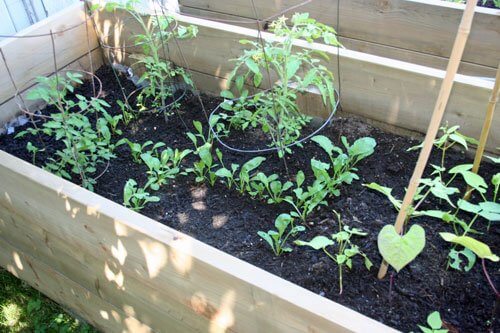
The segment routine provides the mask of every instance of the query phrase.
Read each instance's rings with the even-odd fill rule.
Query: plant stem
[[[485,263],[485,259],[483,257],[482,262],[482,268],[485,276],[487,280],[497,299],[500,297],[500,295],[495,286],[488,272],[487,271]]]

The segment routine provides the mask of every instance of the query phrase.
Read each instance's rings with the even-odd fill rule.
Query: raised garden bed
[[[315,251],[295,248],[293,253],[280,257],[273,256],[267,244],[257,236],[257,231],[270,229],[276,216],[291,209],[286,204],[273,205],[241,195],[236,190],[230,191],[218,181],[214,187],[195,183],[193,175],[176,179],[158,194],[161,202],[148,205],[141,213],[166,225],[328,298],[402,331],[412,330],[432,311],[439,310],[450,328],[454,327],[466,331],[489,329],[496,298],[485,281],[479,266],[467,273],[446,270],[447,244],[441,241],[438,232],[443,230],[443,225],[427,218],[415,220],[427,230],[429,243],[420,257],[396,277],[391,292],[389,280],[380,281],[375,278],[375,272],[368,272],[360,265],[344,275],[344,292],[339,296],[337,269],[328,258]],[[359,165],[360,180],[342,190],[341,198],[332,201],[329,207],[315,213],[308,219],[309,229],[299,238],[310,239],[319,234],[329,234],[336,230],[337,222],[331,209],[338,211],[346,224],[369,232],[369,236],[357,242],[374,263],[381,260],[376,245],[376,237],[381,226],[395,219],[396,212],[381,195],[367,189],[362,184],[377,182],[396,189],[394,195],[401,197],[403,188],[408,182],[417,154],[405,151],[419,141],[383,132],[360,120],[349,118],[335,118],[332,125],[322,133],[339,145],[339,135],[345,135],[351,141],[362,136],[373,136],[377,142],[376,154]],[[162,115],[145,116],[124,129],[124,136],[135,142],[169,142],[169,147],[181,149],[191,148],[192,144],[187,137],[182,120],[188,125],[190,132],[195,132],[192,121],[200,121],[207,125],[196,98],[190,95],[182,101],[179,113],[183,120],[174,115],[165,124]],[[121,146],[117,152],[118,158],[112,162],[95,187],[95,192],[120,204],[123,200],[123,185],[130,177],[145,184],[147,167],[132,162],[129,147]],[[311,158],[325,159],[325,153],[314,142],[308,142],[287,159],[290,174],[295,174],[299,170],[306,170],[306,177],[312,177],[308,163]],[[8,136],[2,138],[1,146],[3,150],[31,162],[32,156],[26,150],[26,143],[34,138],[18,139]],[[107,102],[111,104],[121,96],[111,70],[105,67],[96,73],[102,79]],[[282,162],[275,154],[271,154],[259,170],[267,174],[278,173],[281,179],[286,179]],[[235,154],[219,146],[223,153],[225,163],[243,163],[255,155]],[[47,151],[39,153],[36,162],[41,167],[59,146],[46,137]],[[262,144],[262,137],[234,135],[234,143],[245,142],[246,148]],[[450,165],[465,163],[469,160],[462,153],[452,152],[449,158]],[[482,239],[488,244],[498,244],[498,233],[493,229]],[[486,163],[482,169],[483,176],[488,180],[498,168]],[[221,101],[204,96],[206,106],[213,108]],[[425,209],[439,207],[439,200],[427,202]],[[91,86],[89,82],[81,90],[86,94],[91,94]],[[432,163],[439,164],[440,154],[434,154]],[[195,159],[186,159],[185,166],[192,164]],[[120,109],[115,107],[112,114],[120,114]],[[135,89],[130,82],[127,89]],[[493,246],[493,251],[498,252],[498,246]]]
[[[449,246],[438,234],[451,228],[438,220],[420,217],[411,221],[425,227],[428,244],[418,258],[398,274],[381,281],[376,279],[376,269],[365,270],[361,258],[354,261],[353,269],[344,271],[343,293],[339,295],[338,267],[321,252],[293,245],[293,252],[276,257],[256,232],[272,229],[276,215],[290,211],[289,204],[270,205],[228,188],[219,178],[213,186],[196,182],[194,174],[180,175],[154,193],[161,201],[148,204],[141,212],[145,217],[117,205],[123,203],[123,186],[130,177],[140,184],[147,182],[146,165],[133,162],[128,145],[120,145],[115,152],[118,157],[96,171],[100,176],[94,187],[95,192],[111,202],[1,152],[0,241],[2,245],[0,263],[56,300],[72,307],[98,328],[108,331],[237,331],[384,332],[392,330],[387,326],[404,331],[417,330],[431,311],[440,311],[446,329],[467,331],[495,331],[499,324],[495,311],[498,301],[484,277],[479,262],[469,273],[446,269]],[[340,188],[340,196],[309,216],[306,223],[307,229],[296,237],[305,240],[339,231],[334,210],[341,214],[343,224],[365,230],[369,235],[354,240],[376,266],[381,260],[376,244],[377,235],[382,226],[394,222],[396,211],[383,196],[362,185],[373,182],[394,188],[393,194],[401,199],[418,153],[406,150],[420,141],[382,131],[360,119],[338,116],[321,133],[341,147],[340,136],[345,135],[350,143],[363,136],[373,137],[377,143],[374,154],[357,165],[360,179]],[[121,135],[134,142],[161,141],[173,148],[194,149],[185,133],[196,132],[192,121],[200,121],[207,135],[207,123],[198,99],[188,92],[166,123],[162,114],[145,114],[127,126],[120,124]],[[328,157],[316,143],[308,141],[301,147],[293,147],[294,155],[286,155],[287,173],[283,161],[274,153],[263,155],[267,158],[258,169],[268,175],[275,173],[283,180],[294,180],[298,171],[303,170],[308,181],[314,176],[310,168],[311,158],[327,161]],[[122,114],[115,101],[123,97],[111,68],[103,67],[95,73],[101,80],[105,99],[111,106],[107,111],[112,115]],[[34,157],[25,150],[28,141],[35,143],[36,136],[14,139],[12,134],[0,137],[0,148],[31,163]],[[234,131],[226,142],[245,148],[265,147],[266,136],[259,132],[245,133]],[[483,221],[474,226],[482,234],[478,237],[498,253],[498,229],[494,223],[486,233],[487,224]],[[43,166],[61,145],[48,136],[41,136],[46,150],[36,153],[35,165]],[[215,143],[221,150],[225,165],[242,164],[256,155],[234,153]],[[448,151],[446,167],[471,161],[461,151]],[[486,163],[481,166],[481,174],[487,181],[499,170],[494,164]],[[221,102],[220,98],[202,94],[203,106],[211,111]],[[489,83],[475,81],[463,85],[487,95]],[[424,202],[424,209],[445,209],[445,204],[436,198]],[[75,91],[89,98],[94,93],[89,81]],[[494,284],[498,281],[498,264],[487,263]],[[136,89],[122,74],[120,78],[127,94]],[[192,165],[197,157],[191,154],[182,163],[182,168]],[[269,274],[234,258],[241,259],[274,274]],[[316,128],[314,123],[303,130],[304,136]],[[431,163],[440,164],[440,154],[434,154]],[[41,112],[48,116],[57,110],[49,107]],[[452,185],[462,189],[466,184],[457,180]],[[224,254],[196,240],[204,242],[231,255]],[[358,104],[349,100],[349,111]],[[199,72],[198,85],[205,73]],[[219,27],[224,35],[229,28]],[[350,311],[337,302],[359,312]],[[79,186],[78,176],[72,179]]]

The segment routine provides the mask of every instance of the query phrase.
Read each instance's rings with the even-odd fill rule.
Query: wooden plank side
[[[17,36],[25,36],[39,34],[47,34],[51,31],[59,32],[74,26],[79,25],[73,29],[54,35],[55,39],[56,62],[59,70],[78,59],[88,51],[86,25],[80,23],[85,22],[85,17],[83,3],[77,3],[38,23],[20,32]],[[40,37],[8,39],[0,41],[0,47],[4,53],[7,63],[18,89],[23,90],[36,76],[47,75],[54,72],[54,60],[51,39],[50,35]],[[4,62],[0,61],[0,101],[1,105],[16,93],[10,79]],[[92,50],[99,46],[90,19],[88,25],[90,49]]]
[[[154,297],[162,297],[159,293],[127,298],[120,306],[125,310],[139,309],[138,303],[148,298],[152,305],[161,304],[158,308],[166,317],[176,311],[183,311],[182,318],[176,319],[196,328],[201,316],[207,318],[210,329],[223,331],[227,329],[235,332],[254,332],[256,328],[263,332],[356,332],[360,331],[389,332],[393,330],[368,318],[208,246],[158,223],[0,151],[0,205],[14,217],[14,223],[3,213],[3,223],[12,223],[28,228],[31,222],[41,228],[30,236],[38,239],[36,243],[43,247],[44,242],[42,229],[47,231],[48,241],[53,250],[68,252],[67,264],[70,257],[81,261],[83,256],[89,256],[84,262],[91,263],[91,256],[102,256],[108,263],[108,269],[100,266],[109,281],[122,286],[131,294],[141,292],[140,285],[134,287],[131,280],[136,279],[144,284],[163,289],[162,293],[177,297],[177,303],[188,305],[172,309],[167,302],[161,303]],[[112,301],[117,304],[124,293],[120,288],[104,287],[107,294],[115,293]],[[45,257],[44,262],[49,263],[49,249],[36,254]],[[0,237],[8,239],[14,230],[9,226],[0,230],[11,230]],[[151,326],[157,326],[159,318],[150,314]],[[23,250],[34,252],[25,241]],[[138,310],[135,314],[144,318],[145,313]],[[76,250],[84,253],[78,258]],[[90,271],[90,266],[88,274],[103,274]],[[76,280],[79,274],[72,273]]]
[[[153,332],[150,328],[138,321],[132,316],[126,314],[121,310],[112,306],[108,303],[82,287],[77,283],[68,279],[47,265],[41,263],[30,255],[23,252],[18,249],[9,242],[0,237],[0,265],[4,267],[11,273],[17,277],[25,281],[33,287],[37,289],[53,300],[77,313],[89,323],[104,332],[129,333],[148,333]]]
[[[310,44],[303,41],[295,41],[296,47],[322,50],[330,55],[331,60],[327,65],[341,83],[341,102],[343,111],[406,129],[421,132],[426,131],[435,99],[445,72],[440,70],[362,53],[350,50],[340,49],[322,44]],[[246,47],[237,42],[241,39],[253,39],[257,37],[257,30],[179,15],[176,18],[183,24],[196,24],[199,29],[198,38],[187,41],[179,41],[179,46],[173,42],[168,57],[177,64],[217,78],[227,78],[234,64],[230,60],[239,56]],[[460,125],[464,134],[474,137],[479,137],[481,131],[485,110],[493,83],[489,81],[457,74],[444,120],[454,125]],[[113,14],[102,13],[96,17],[99,32],[107,22],[113,21]],[[492,152],[500,145],[500,133],[491,133],[487,149]],[[125,28],[120,37],[114,40],[122,45],[134,31]],[[127,52],[137,51],[134,47],[126,52],[116,51],[116,61],[127,61]],[[272,39],[274,35],[263,32],[262,36],[267,39]],[[337,74],[337,52],[339,52],[340,72]],[[500,118],[496,118],[493,125],[500,128]],[[202,84],[198,89],[205,90]]]
[[[436,0],[360,0],[340,1],[339,13],[337,13],[338,0],[314,0],[287,13],[287,17],[298,11],[307,12],[320,21],[336,28],[341,36],[353,41],[347,44],[347,48],[355,45],[364,46],[364,50],[360,48],[355,50],[365,51],[368,46],[370,51],[377,55],[389,57],[392,52],[384,46],[402,49],[394,54],[412,55],[414,59],[424,58],[417,53],[448,58],[450,53],[464,6]],[[470,66],[474,64],[490,67],[489,76],[494,77],[494,70],[498,63],[500,51],[500,10],[480,8],[476,12],[470,36],[462,60]],[[245,0],[236,0],[228,2],[223,0],[180,0],[181,10],[189,11],[193,9],[205,10],[237,16],[241,18],[255,18],[252,2]],[[302,0],[254,0],[259,19],[264,19],[304,2]],[[464,74],[484,75],[484,71],[473,73],[468,71]],[[472,69],[464,64],[463,69]],[[339,16],[341,25],[336,24]],[[432,61],[432,57],[424,61]],[[422,62],[421,65],[430,65]],[[434,62],[436,66],[440,62]]]
[[[388,45],[346,37],[339,35],[339,40],[345,48],[352,50],[407,62],[413,63],[424,66],[440,69],[446,69],[448,58],[420,52],[400,48]],[[213,20],[229,21],[236,25],[248,28],[254,28],[255,24],[250,24],[241,20],[246,18],[222,13],[185,6],[181,8],[183,14],[195,16]],[[495,74],[495,68],[463,61],[462,60],[458,72],[465,75],[494,78]]]

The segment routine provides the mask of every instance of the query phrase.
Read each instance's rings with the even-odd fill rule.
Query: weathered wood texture
[[[392,332],[390,328],[193,239],[7,154],[0,150],[0,264],[58,301],[74,310],[99,328],[109,332],[226,332]]]
[[[425,132],[428,124],[436,97],[445,72],[440,70],[345,49],[339,49],[321,44],[309,44],[303,41],[296,41],[296,46],[306,48],[322,50],[331,56],[331,61],[327,65],[341,82],[341,103],[343,111],[413,131]],[[199,28],[198,38],[187,41],[171,42],[167,57],[179,65],[192,69],[198,89],[217,93],[226,87],[226,79],[234,65],[230,60],[239,56],[246,46],[239,44],[239,39],[256,39],[257,30],[195,18],[178,15],[179,24],[196,24]],[[444,119],[451,124],[461,125],[464,134],[479,138],[484,117],[484,112],[493,85],[490,81],[462,75],[457,75]],[[114,28],[113,39],[108,41],[113,45],[130,45],[130,35],[136,33],[134,25],[129,22],[125,26],[122,14],[103,13],[96,16],[98,32],[108,35],[110,30]],[[114,59],[130,65],[134,62],[128,58],[129,53],[140,52],[137,47],[114,50]],[[324,116],[326,111],[322,106],[319,98],[311,96],[309,100],[307,113]],[[500,133],[492,133],[487,146],[488,151],[494,151],[500,144]],[[261,35],[267,39],[272,39],[274,35],[265,32]],[[496,118],[493,127],[500,127],[500,119]],[[340,74],[337,69],[337,52],[339,53]],[[111,23],[118,19],[119,24],[114,27]]]
[[[91,60],[94,70],[102,64],[102,56],[91,19],[87,21],[88,27],[88,36],[85,22],[86,18],[82,3],[77,3],[22,31],[17,35],[21,38],[10,38],[0,41],[0,46],[5,56],[5,63],[0,57],[0,122],[5,122],[14,116],[19,111],[13,97],[17,93],[7,71],[7,65],[18,89],[24,91],[32,86],[36,77],[48,75],[54,73],[55,69],[51,37],[46,35],[53,31],[55,42],[56,62],[58,69],[78,69],[91,70]],[[38,37],[22,38],[30,35],[45,35]],[[89,47],[92,55],[92,60],[88,57]]]
[[[440,69],[445,69],[464,6],[439,0],[354,0],[344,1],[334,0],[315,0],[284,14],[289,17],[295,12],[307,12],[320,21],[336,28],[345,47],[353,50],[409,62]],[[493,77],[500,55],[500,10],[490,9],[478,7],[476,11],[470,38],[458,73],[469,75]],[[217,19],[247,21],[256,17],[251,0],[179,0],[183,13]],[[303,2],[303,0],[254,0],[259,19],[265,19]],[[252,29],[255,25],[247,23],[239,24]]]

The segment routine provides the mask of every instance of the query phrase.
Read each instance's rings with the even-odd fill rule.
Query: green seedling
[[[275,224],[276,230],[271,230],[267,232],[258,231],[258,235],[267,242],[276,256],[280,256],[283,252],[292,252],[292,248],[286,245],[286,243],[289,237],[305,230],[305,227],[301,226],[293,226],[293,218],[288,214],[281,214],[275,219]]]

